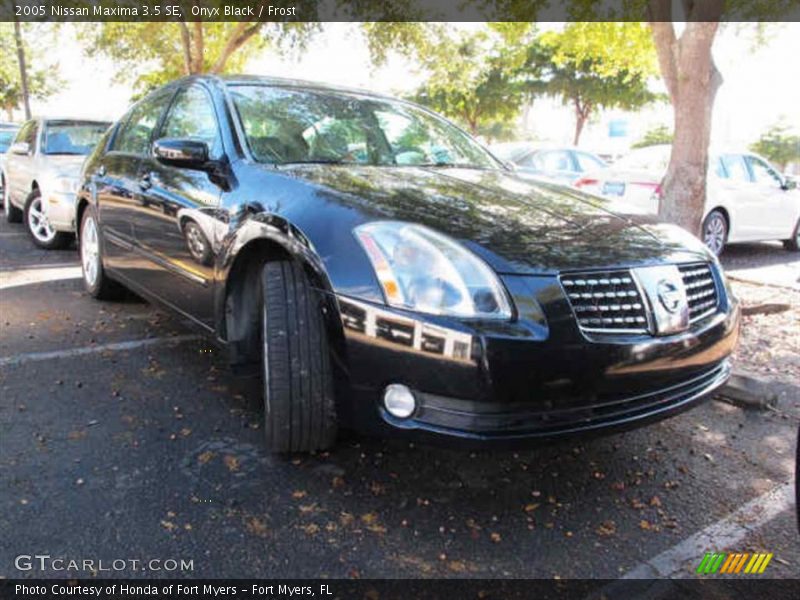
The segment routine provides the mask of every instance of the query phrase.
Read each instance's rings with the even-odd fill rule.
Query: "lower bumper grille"
[[[427,425],[487,436],[549,435],[617,426],[675,411],[704,397],[725,382],[730,374],[731,366],[727,359],[703,372],[675,385],[652,392],[614,400],[588,402],[586,406],[574,406],[567,408],[537,409],[530,405],[507,405],[495,403],[477,403],[423,394],[421,410],[416,420]]]

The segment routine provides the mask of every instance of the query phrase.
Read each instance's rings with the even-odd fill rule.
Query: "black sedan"
[[[109,298],[124,286],[191,319],[228,348],[233,365],[258,369],[263,375],[266,439],[271,451],[310,451],[332,445],[339,427],[424,441],[513,444],[555,436],[632,427],[665,417],[697,404],[726,381],[739,326],[739,310],[717,261],[700,242],[676,227],[612,214],[600,206],[601,200],[558,185],[519,179],[459,128],[417,105],[369,93],[292,81],[247,77],[192,77],[169,84],[140,101],[111,129],[85,164],[78,209],[81,260],[86,288],[96,298]]]

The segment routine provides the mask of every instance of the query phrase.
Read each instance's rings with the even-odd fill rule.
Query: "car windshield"
[[[108,123],[70,121],[59,121],[55,122],[48,122],[44,132],[44,138],[42,144],[44,154],[53,155],[88,155],[102,135],[109,127]]]
[[[281,164],[307,163],[346,164],[381,166],[404,166],[469,167],[487,169],[500,168],[499,163],[475,141],[456,127],[426,111],[403,102],[374,98],[355,94],[259,85],[232,85],[230,89],[233,102],[238,112],[250,150],[256,161]]]
[[[7,151],[16,135],[16,131],[9,129],[7,130],[0,130],[0,153],[3,153]]]

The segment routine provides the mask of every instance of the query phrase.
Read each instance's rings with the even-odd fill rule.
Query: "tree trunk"
[[[26,120],[31,119],[31,113],[25,56],[20,24],[16,17],[14,21],[15,38],[19,68],[25,115]]]
[[[676,224],[696,235],[700,234],[706,199],[706,185],[713,106],[717,91],[722,83],[722,78],[713,61],[712,48],[722,10],[722,2],[715,0],[696,5],[690,0],[686,2],[688,21],[680,38],[676,37],[671,18],[671,0],[652,0],[650,25],[662,75],[673,105],[674,115],[674,136],[669,166],[662,182],[662,197],[659,207],[659,218]],[[699,21],[700,17],[710,20]]]
[[[580,138],[586,122],[591,114],[591,104],[587,102],[582,103],[580,97],[575,97],[573,100],[576,118],[576,122],[573,141],[573,146],[577,147],[579,144]]]

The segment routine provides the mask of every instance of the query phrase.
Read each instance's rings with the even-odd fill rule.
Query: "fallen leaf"
[[[176,529],[176,525],[170,521],[165,520],[161,520],[161,525],[166,529],[171,532]]]
[[[238,472],[240,464],[238,458],[230,454],[226,454],[223,459],[224,463],[230,472]]]
[[[292,497],[295,499],[299,499],[303,498],[307,496],[307,492],[303,490],[297,490],[292,493]]]
[[[502,537],[499,533],[495,532],[491,532],[489,536],[492,542],[497,543],[501,542],[502,538]]]
[[[198,459],[197,459],[200,464],[206,464],[215,456],[214,452],[210,451],[206,451],[198,455]]]
[[[596,528],[595,532],[599,535],[605,537],[613,535],[616,533],[616,526],[615,522],[611,520],[607,520],[602,523]]]
[[[246,528],[250,533],[259,537],[266,537],[268,530],[266,523],[263,519],[256,517],[252,517],[246,521]]]

